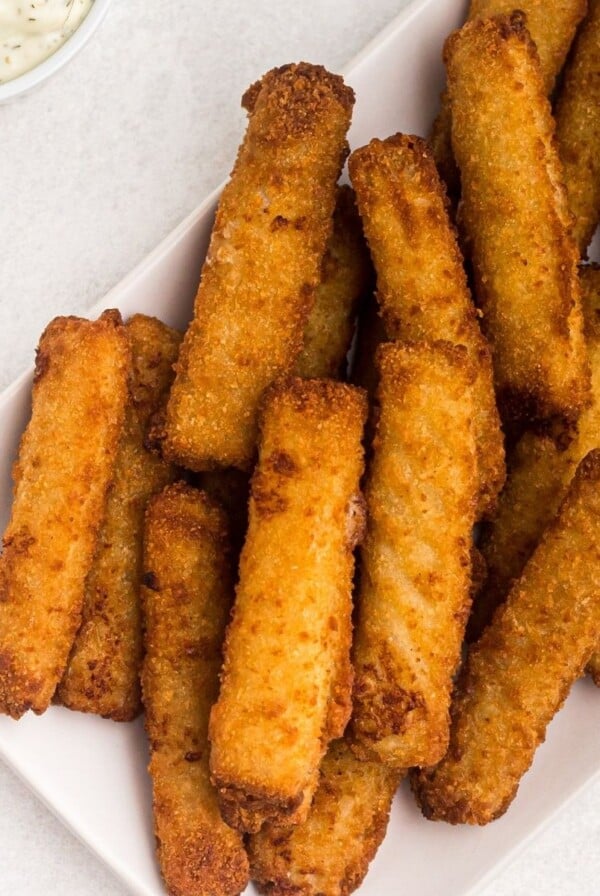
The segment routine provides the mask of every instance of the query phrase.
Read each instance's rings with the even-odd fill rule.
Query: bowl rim
[[[54,53],[28,71],[0,85],[0,104],[26,93],[44,82],[63,66],[67,64],[85,44],[102,21],[108,10],[111,0],[93,0],[90,10],[79,26]]]

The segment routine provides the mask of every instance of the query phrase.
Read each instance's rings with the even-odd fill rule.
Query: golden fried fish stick
[[[174,470],[158,457],[150,455],[143,446],[143,435],[134,407],[129,405],[122,435],[95,558],[86,582],[82,623],[72,648],[67,667],[57,692],[60,702],[72,710],[94,713],[118,721],[130,721],[141,711],[139,673],[142,651],[139,602],[144,514],[148,499],[174,478]]]
[[[318,66],[301,63],[272,70],[248,91],[242,100],[250,115],[248,128],[230,180],[223,191],[195,305],[195,317],[185,337],[167,412],[164,450],[169,459],[198,472],[220,465],[249,469],[256,450],[258,409],[263,390],[281,374],[290,371],[302,347],[304,330],[320,278],[320,267],[331,232],[338,177],[344,160],[354,94],[341,79]]]
[[[131,386],[133,400],[142,428],[146,430],[154,414],[165,406],[174,378],[174,369],[183,336],[180,332],[168,326],[156,318],[141,314],[135,314],[127,322],[126,326],[132,345],[133,376]]]
[[[409,342],[443,340],[466,347],[476,369],[473,401],[480,484],[479,512],[490,514],[504,482],[504,446],[494,392],[491,353],[477,321],[476,311],[470,296],[456,235],[448,217],[446,195],[427,144],[417,137],[398,134],[383,141],[375,138],[366,146],[353,152],[349,162],[349,169],[370,250],[376,267],[378,299],[383,312],[386,330],[391,338]]]
[[[378,759],[398,768],[434,763],[444,754],[448,741],[450,696],[470,603],[470,548],[478,486],[471,386],[476,373],[464,347],[442,343],[405,346],[386,344],[379,351],[379,422],[366,489],[368,524],[362,555],[357,624],[353,654],[355,680],[350,738],[358,757]]]
[[[252,481],[248,532],[242,553],[234,614],[227,634],[220,697],[211,714],[211,770],[224,819],[233,826],[255,833],[265,821],[296,823],[305,818],[317,783],[319,764],[331,740],[341,736],[349,716],[352,680],[350,661],[353,549],[362,532],[363,521],[359,482],[363,467],[362,433],[367,404],[361,390],[332,381],[291,378],[278,381],[268,392],[263,406],[259,460]]]
[[[143,697],[151,754],[149,769],[153,785],[153,803],[158,860],[169,893],[173,896],[231,896],[242,892],[248,880],[248,864],[240,835],[227,826],[220,817],[215,789],[210,784],[208,758],[208,720],[211,706],[217,696],[222,643],[234,589],[224,513],[202,493],[182,484],[174,484],[150,500],[146,520],[142,598],[146,649],[142,677]]]
[[[577,272],[578,254],[570,235],[570,216],[553,138],[554,127],[549,104],[545,97],[539,63],[520,14],[470,22],[448,39],[445,50],[452,115],[452,140],[462,179],[462,219],[471,247],[477,293],[484,312],[484,325],[491,342],[499,398],[508,415],[575,419],[589,397],[589,381]]]
[[[94,713],[120,721],[129,721],[141,711],[139,675],[142,652],[142,638],[139,602],[144,514],[148,499],[175,478],[175,470],[160,457],[150,454],[144,447],[144,425],[165,400],[180,340],[180,335],[154,318],[137,315],[126,325],[132,348],[133,370],[130,398],[94,562],[87,579],[82,624],[74,643],[66,671],[58,690],[60,701],[70,709]]]
[[[251,876],[261,891],[269,896],[347,896],[360,885],[385,835],[393,796],[403,774],[380,763],[357,760],[342,739],[332,744],[320,767],[319,784],[309,815],[304,823],[293,827],[267,825],[257,834],[250,837],[248,842]]]
[[[577,27],[586,14],[588,4],[586,0],[520,0],[515,6],[515,0],[471,0],[469,19],[482,19],[497,16],[510,16],[516,8],[524,15],[527,29],[536,48],[540,64],[545,92],[548,96],[552,92],[556,78],[562,68],[576,33]]]
[[[581,463],[557,518],[552,522],[526,568],[477,644],[472,645],[453,700],[451,737],[448,753],[437,767],[414,774],[413,784],[424,814],[431,819],[458,823],[485,824],[505,813],[544,736],[547,725],[560,708],[573,682],[579,677],[597,639],[600,614],[600,452],[594,450]]]
[[[484,532],[480,546],[488,568],[488,574],[482,589],[475,602],[468,628],[469,640],[477,639],[492,616],[496,606],[504,600],[514,580],[518,578],[538,543],[544,530],[556,514],[579,463],[588,452],[600,446],[600,270],[593,266],[585,266],[580,269],[586,336],[592,374],[592,404],[584,410],[568,444],[558,444],[546,433],[526,432],[514,449],[506,486],[500,498],[496,515]]]
[[[524,13],[528,30],[537,50],[540,62],[545,91],[548,96],[552,91],[556,77],[562,68],[579,23],[586,13],[587,0],[499,0],[472,0],[469,15],[469,20],[500,15],[510,15],[516,8]],[[451,113],[447,93],[442,95],[440,112],[434,123],[429,141],[439,170],[453,196],[458,195],[460,188],[459,175],[452,150],[451,133]]]
[[[321,265],[321,280],[315,292],[314,304],[307,323],[304,335],[304,346],[295,363],[294,371],[296,375],[306,378],[330,377],[335,379],[344,377],[347,356],[352,340],[359,301],[365,294],[372,280],[372,269],[353,192],[349,186],[345,185],[339,188],[333,223],[333,232]]]
[[[548,434],[526,431],[512,451],[506,485],[500,497],[496,514],[491,522],[484,529],[479,546],[487,566],[487,574],[482,583],[482,588],[475,598],[467,630],[468,640],[477,640],[483,629],[489,622],[497,605],[505,599],[514,580],[519,577],[527,561],[535,549],[544,530],[556,513],[565,494],[577,464],[569,460],[569,453],[558,446]]]
[[[48,707],[65,668],[75,635],[80,625],[86,577],[92,563],[125,415],[131,357],[127,335],[118,312],[110,311],[95,322],[74,318],[57,318],[45,329],[38,348],[33,388],[33,414],[21,441],[18,460],[14,467],[14,496],[11,519],[4,536],[4,550],[0,560],[0,711],[19,719],[29,708],[40,714]]]
[[[556,108],[556,133],[559,154],[562,162],[570,209],[574,216],[574,239],[581,253],[587,249],[600,218],[600,0],[590,0],[589,13],[578,36],[573,53],[567,66]]]

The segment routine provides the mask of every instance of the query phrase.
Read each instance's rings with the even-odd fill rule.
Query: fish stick
[[[557,75],[561,71],[574,38],[578,26],[586,14],[588,4],[587,0],[521,0],[515,7],[515,0],[471,0],[469,20],[482,19],[498,16],[510,16],[516,8],[524,15],[527,29],[535,46],[540,63],[545,93],[551,95]]]
[[[469,20],[500,15],[508,15],[518,8],[525,16],[527,27],[538,53],[546,95],[551,95],[556,78],[564,63],[579,23],[586,14],[587,0],[518,0],[472,0],[469,15]],[[460,191],[460,177],[453,155],[451,137],[451,112],[447,94],[443,92],[440,111],[434,123],[429,140],[437,166],[448,187],[451,196],[457,196]]]
[[[131,385],[133,401],[142,428],[146,431],[154,415],[165,406],[174,378],[174,366],[177,360],[182,339],[182,334],[155,318],[142,314],[135,314],[127,321],[126,326],[132,345],[133,375]]]
[[[316,290],[314,304],[305,329],[303,348],[295,363],[294,374],[306,378],[330,377],[336,379],[345,377],[346,359],[352,340],[359,301],[366,293],[372,279],[372,270],[353,193],[349,186],[345,185],[339,188],[333,224],[333,233],[321,264],[321,280]]]
[[[195,305],[194,319],[186,334],[167,411],[164,450],[170,460],[195,471],[232,466],[248,471],[256,451],[259,401],[266,387],[281,374],[289,372],[302,348],[304,332],[321,274],[321,262],[331,233],[338,177],[346,154],[346,136],[354,100],[354,92],[322,67],[301,63],[272,70],[246,92],[242,102],[249,114],[248,128],[230,180],[223,191]]]
[[[535,549],[546,526],[555,515],[565,494],[577,464],[547,433],[526,432],[517,443],[511,457],[506,486],[501,495],[495,517],[484,528],[479,546],[487,567],[487,574],[475,599],[467,630],[468,641],[477,640],[483,629],[490,621],[496,606],[505,599],[514,580],[518,579],[527,561]]]
[[[470,604],[470,550],[478,487],[475,434],[472,424],[474,367],[465,348],[445,343],[410,345],[387,344],[379,349],[379,423],[366,487],[367,533],[361,555],[361,572],[353,658],[355,674],[350,740],[359,758],[377,759],[399,769],[436,762],[443,756],[448,742],[450,697]]]
[[[4,550],[0,559],[0,711],[18,719],[29,709],[39,714],[47,709],[62,675],[81,619],[86,577],[91,567],[125,415],[131,359],[129,342],[118,311],[109,311],[93,322],[75,318],[55,318],[41,337],[36,358],[31,419],[22,438],[17,461],[13,469],[14,485],[12,515],[3,539]]]
[[[477,296],[484,313],[483,322],[492,347],[496,384],[505,414],[514,419],[559,417],[573,421],[589,399],[589,371],[585,348],[577,267],[578,253],[570,235],[570,218],[553,136],[554,127],[549,104],[544,95],[540,67],[521,15],[515,12],[514,16],[472,21],[448,38],[445,49],[452,114],[452,140],[462,179],[462,218],[471,248]]]
[[[403,773],[376,762],[364,762],[355,758],[343,739],[332,744],[320,767],[319,784],[308,818],[304,823],[293,827],[270,825],[249,838],[248,846],[252,879],[257,883],[260,891],[271,896],[347,896],[360,885],[385,835],[393,797]]]
[[[600,220],[600,1],[590,0],[588,17],[583,24],[567,67],[556,105],[556,133],[558,149],[562,163],[569,204],[574,217],[573,235],[580,252],[585,253]]]
[[[358,485],[363,469],[362,432],[367,409],[363,391],[333,381],[292,378],[279,381],[268,391],[264,404],[258,466],[252,479],[248,532],[241,556],[234,614],[227,634],[219,700],[212,711],[210,726],[212,779],[217,787],[222,815],[231,826],[255,833],[265,821],[298,823],[306,817],[318,778],[318,767],[330,741],[342,735],[350,713],[352,674],[350,661],[353,549],[363,530],[363,508]]]
[[[248,882],[248,863],[240,835],[221,821],[215,791],[209,780],[208,720],[211,706],[217,696],[222,643],[233,592],[233,581],[225,515],[205,494],[178,482],[150,500],[146,520],[142,598],[146,648],[142,676],[143,696],[151,755],[149,769],[153,785],[153,805],[158,860],[168,892],[174,896],[232,896],[241,892]]]
[[[479,327],[476,311],[471,299],[456,236],[448,216],[446,195],[427,144],[417,137],[398,134],[385,140],[374,139],[366,146],[353,152],[349,161],[349,169],[370,250],[376,267],[378,298],[384,317],[386,330],[392,339],[410,342],[443,340],[466,346],[477,372],[474,387],[474,424],[476,429],[477,457],[480,475],[480,515],[491,514],[504,481],[504,446],[494,391],[491,352]]]
[[[139,602],[144,514],[149,498],[174,479],[175,469],[144,448],[145,428],[150,418],[165,399],[181,336],[154,318],[137,315],[125,325],[132,345],[132,369],[131,392],[95,558],[87,579],[81,627],[76,637],[65,673],[57,692],[60,702],[71,709],[101,715],[117,721],[129,721],[141,712],[139,676],[142,653],[142,637]]]
[[[502,815],[511,803],[550,722],[566,698],[573,682],[579,677],[597,639],[600,614],[600,452],[594,450],[582,461],[559,513],[546,532],[520,578],[478,642],[471,647],[453,700],[451,740],[448,752],[437,768],[421,770],[413,776],[413,785],[424,814],[433,820],[484,825]]]
[[[488,570],[484,585],[475,602],[468,629],[469,640],[476,640],[490,620],[496,607],[505,599],[514,580],[518,578],[537,545],[545,528],[555,516],[567,492],[578,464],[589,451],[600,447],[600,268],[585,266],[580,269],[586,337],[592,374],[592,403],[582,414],[572,435],[563,443],[542,432],[526,432],[516,446],[506,486],[501,496],[496,516],[485,529],[480,544]]]

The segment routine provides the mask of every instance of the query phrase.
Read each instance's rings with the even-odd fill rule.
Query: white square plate
[[[154,859],[150,784],[146,773],[147,751],[141,722],[122,725],[52,707],[42,718],[29,716],[18,722],[0,717],[0,755],[66,824],[106,862],[132,891],[140,896],[159,896],[164,893]],[[587,680],[576,685],[564,709],[550,727],[547,743],[540,749],[508,815],[485,829],[457,828],[424,821],[404,787],[395,802],[387,837],[360,892],[364,896],[390,896],[401,892],[417,896],[472,896],[561,806],[600,771],[600,695]],[[445,36],[464,19],[467,3],[462,0],[417,0],[346,69],[347,81],[355,88],[357,100],[350,140],[353,147],[397,131],[425,134],[434,114],[443,77],[440,55]],[[90,313],[117,306],[126,316],[138,311],[154,315],[175,326],[183,327],[189,317],[213,217],[218,190]],[[10,469],[20,434],[28,419],[31,373],[20,378],[0,399],[0,528],[7,522],[10,503]]]

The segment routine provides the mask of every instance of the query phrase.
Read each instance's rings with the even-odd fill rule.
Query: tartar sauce
[[[11,80],[33,68],[50,56],[65,42],[78,27],[91,8],[94,0],[0,0],[0,84]]]

